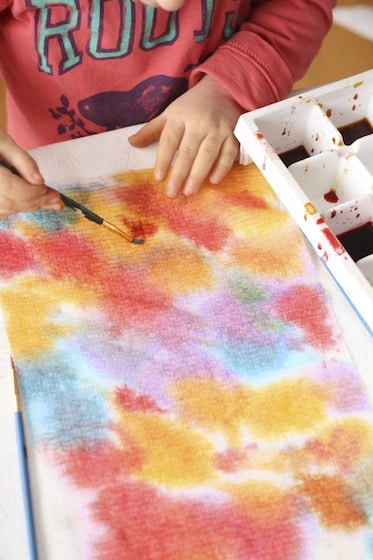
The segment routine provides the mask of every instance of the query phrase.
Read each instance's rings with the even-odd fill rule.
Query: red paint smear
[[[6,276],[18,273],[26,270],[32,267],[35,263],[34,259],[31,252],[29,244],[19,237],[13,234],[2,231],[0,234],[0,245],[1,249],[0,268],[0,273]]]
[[[342,254],[346,251],[342,245],[336,237],[329,228],[324,228],[322,231],[325,237],[326,237],[330,244],[337,254]]]
[[[247,467],[248,457],[247,452],[239,449],[228,449],[227,451],[217,454],[215,458],[214,463],[217,469],[224,472],[228,473],[232,473],[241,470],[245,463]]]
[[[175,211],[168,216],[168,223],[172,230],[178,235],[184,236],[190,239],[199,247],[204,247],[210,251],[215,251],[219,250],[224,246],[231,231],[225,225],[216,219],[208,218],[204,220],[202,217],[193,213],[188,214],[175,208]]]
[[[276,302],[276,311],[285,321],[294,323],[303,330],[307,342],[312,345],[319,348],[327,348],[335,345],[335,341],[331,327],[328,323],[325,303],[321,295],[315,288],[304,285],[298,285],[290,287],[285,293],[280,295]]]
[[[134,411],[163,412],[163,411],[152,398],[148,395],[142,394],[138,394],[136,391],[129,387],[128,386],[118,388],[115,392],[115,401],[119,407],[125,410]]]
[[[268,204],[264,198],[256,197],[258,196],[251,195],[244,191],[245,192],[239,193],[229,193],[224,195],[224,198],[230,205],[233,204],[241,208],[258,209],[263,209],[268,208]]]
[[[35,236],[33,240],[34,253],[55,278],[72,277],[81,282],[91,282],[97,271],[100,261],[100,257],[98,251],[87,238],[83,238],[81,234],[75,234],[65,230],[51,235]]]
[[[192,498],[182,500],[157,490],[149,485],[138,482],[117,484],[104,487],[94,505],[95,515],[98,522],[106,527],[106,532],[97,545],[96,560],[111,560],[116,557],[125,560],[150,559],[155,560],[200,560],[206,558],[213,560],[224,558],[254,558],[258,560],[294,560],[299,558],[300,546],[300,537],[296,524],[291,522],[292,516],[287,519],[280,519],[269,511],[265,523],[255,520],[255,510],[249,518],[232,503],[214,504],[209,499],[205,504]]]
[[[141,220],[136,221],[130,220],[125,217],[121,219],[122,224],[124,225],[126,230],[130,232],[132,237],[135,238],[146,239],[151,237],[155,235],[159,229],[157,224]]]
[[[95,275],[98,276],[97,283],[101,289],[100,305],[107,313],[112,320],[112,327],[120,328],[125,325],[129,325],[149,327],[149,322],[158,318],[160,313],[171,306],[171,296],[163,291],[162,288],[148,283],[139,270],[134,270],[127,266],[108,269],[103,269]]]
[[[118,476],[129,476],[140,468],[144,459],[144,453],[137,447],[129,441],[126,441],[126,445],[119,451],[114,445],[108,442],[87,447],[83,449],[78,449],[63,453],[59,460],[65,472],[81,487],[90,487],[94,488],[101,484],[106,484],[111,482]]]
[[[181,196],[176,199],[169,199],[159,189],[149,184],[139,184],[129,189],[121,189],[117,191],[117,198],[133,210],[146,217],[148,222],[156,221],[160,226],[162,222],[172,230],[175,234],[186,237],[191,240],[198,246],[204,247],[211,251],[220,250],[224,245],[231,232],[229,228],[217,218],[200,213],[201,209],[192,198],[186,198]]]

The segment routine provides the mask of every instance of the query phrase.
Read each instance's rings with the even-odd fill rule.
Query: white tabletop
[[[149,168],[154,165],[155,147],[137,150],[130,147],[126,138],[138,127],[129,128],[39,148],[32,151],[47,182],[52,185],[62,184],[91,179],[87,174],[88,168],[93,179],[99,176],[127,169]],[[9,359],[9,348],[0,314],[0,509],[0,560],[25,560],[29,559],[19,474],[16,441],[13,406],[13,390]],[[320,280],[329,297],[347,347],[367,389],[368,394],[373,403],[373,340],[352,309],[328,272],[310,248]],[[71,559],[71,551],[66,550],[55,534],[56,542],[61,549],[61,558]],[[48,560],[41,543],[38,560]],[[92,157],[99,142],[101,158]],[[48,491],[48,485],[56,482],[46,481],[41,491]],[[82,161],[89,162],[89,165],[81,165]],[[37,502],[35,506],[37,523]],[[44,482],[38,481],[39,486]]]

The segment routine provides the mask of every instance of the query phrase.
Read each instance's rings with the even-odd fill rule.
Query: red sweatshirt
[[[211,0],[188,0],[178,12],[171,13],[145,6],[139,2],[128,0],[0,0],[0,71],[7,84],[8,133],[25,149],[147,121],[158,114],[177,96],[196,83],[205,72],[211,74],[225,86],[246,111],[277,101],[288,94],[294,81],[303,76],[331,25],[334,0]]]

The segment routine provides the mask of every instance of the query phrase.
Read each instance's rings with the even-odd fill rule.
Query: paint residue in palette
[[[343,126],[338,129],[342,135],[345,145],[350,145],[358,139],[368,135],[373,134],[373,127],[368,118],[364,118],[352,123]]]
[[[304,159],[308,158],[310,154],[307,151],[304,145],[300,145],[285,152],[279,154],[280,159],[282,160],[284,164],[288,167],[293,164]]]
[[[327,202],[335,204],[339,201],[339,198],[334,188],[332,188],[322,196],[324,197],[324,198]]]
[[[317,213],[317,209],[315,207],[311,202],[307,202],[304,206],[306,213],[305,217],[307,214],[312,215],[313,215]],[[306,220],[306,217],[305,218]]]

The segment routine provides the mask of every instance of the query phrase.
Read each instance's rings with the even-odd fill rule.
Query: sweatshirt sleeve
[[[205,74],[209,74],[216,78],[231,94],[242,107],[248,111],[277,101],[285,97],[291,90],[294,82],[303,76],[319,50],[323,40],[332,25],[332,10],[336,0],[254,0],[247,21],[243,22],[237,32],[204,62],[193,70],[190,81],[191,87]]]
[[[11,5],[13,0],[0,0],[0,14],[3,11]]]

